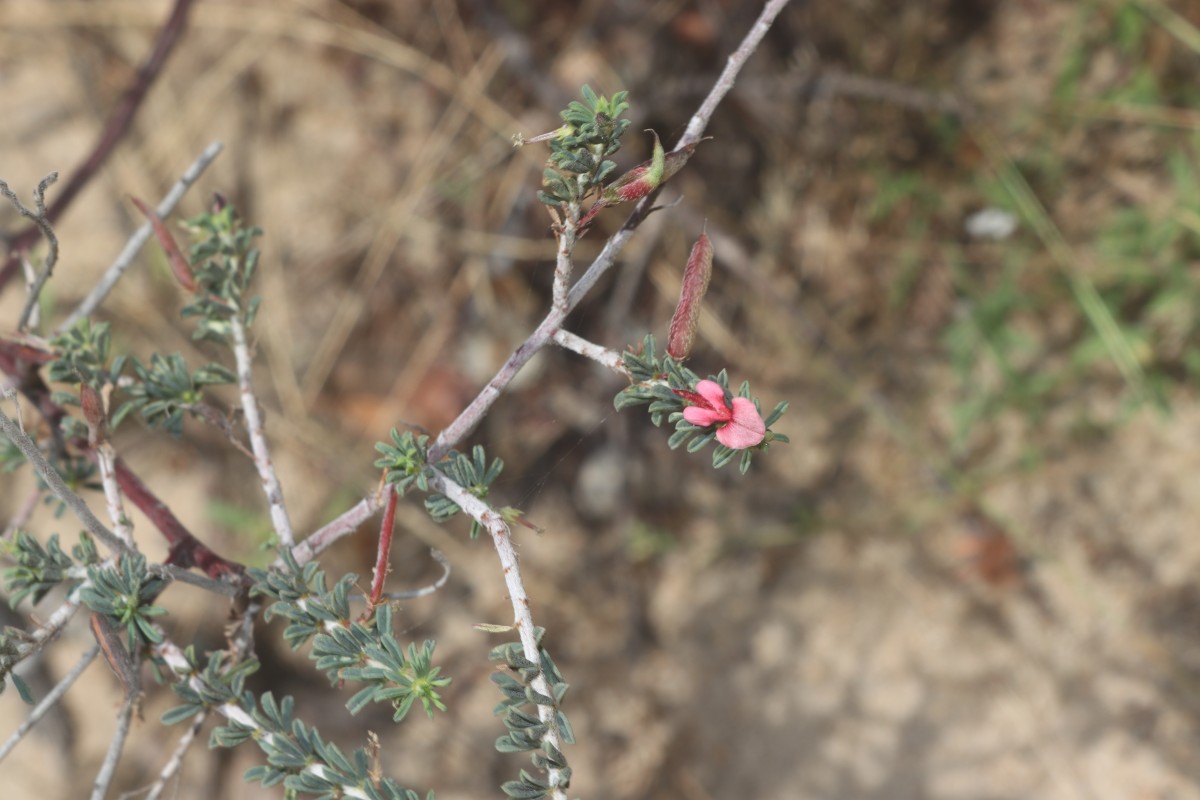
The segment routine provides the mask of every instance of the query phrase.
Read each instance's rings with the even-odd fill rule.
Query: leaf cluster
[[[362,797],[372,800],[420,800],[420,795],[389,778],[375,776],[375,769],[367,752],[358,747],[349,757],[334,744],[324,740],[315,728],[294,717],[294,700],[287,695],[278,704],[268,691],[261,697],[261,709],[246,709],[260,728],[256,730],[236,722],[222,728],[221,745],[230,746],[253,736],[267,755],[267,763],[250,768],[243,777],[248,781],[260,781],[264,787],[280,784],[293,795],[311,795],[321,800],[332,800],[349,796]],[[431,792],[426,796],[432,800]]]
[[[628,350],[622,354],[622,363],[632,381],[631,385],[617,394],[614,399],[614,406],[619,411],[631,406],[647,405],[652,423],[659,428],[664,421],[674,425],[675,430],[668,441],[669,448],[674,449],[686,444],[688,452],[697,452],[715,440],[716,426],[696,426],[684,419],[682,411],[688,403],[672,390],[692,391],[701,379],[697,374],[666,354],[659,358],[656,353],[654,336],[646,335],[639,352]],[[737,451],[716,442],[712,458],[713,468],[722,468],[740,454],[739,468],[742,475],[748,471],[755,451],[766,450],[772,442],[789,442],[788,436],[769,430],[787,410],[788,402],[782,401],[764,420],[768,429],[762,444]],[[725,390],[727,402],[731,395],[727,372],[723,370],[716,375],[708,376]],[[761,414],[760,402],[752,396],[748,380],[739,386],[738,395],[752,400]]]
[[[254,245],[254,240],[263,233],[261,228],[244,225],[232,204],[222,204],[220,208],[187,221],[186,225],[197,239],[190,249],[190,260],[197,287],[194,300],[182,310],[182,315],[198,317],[198,324],[193,338],[227,343],[231,334],[231,321],[235,318],[247,328],[253,324],[260,298],[249,296],[248,291],[258,266],[260,252]]]
[[[14,541],[4,543],[3,548],[15,564],[5,570],[6,589],[9,594],[10,607],[15,608],[28,597],[34,605],[41,601],[49,591],[60,584],[67,583],[70,590],[81,583],[85,574],[78,564],[91,565],[99,561],[99,556],[93,541],[85,532],[80,532],[80,542],[73,547],[70,555],[63,550],[57,534],[52,534],[44,547],[36,537],[24,531],[19,531]]]
[[[111,327],[109,323],[101,322],[93,324],[89,319],[83,318],[74,326],[62,334],[51,339],[50,343],[56,350],[59,356],[48,364],[48,376],[53,381],[74,385],[85,383],[98,390],[115,383],[124,368],[125,356],[119,356],[110,366],[108,362],[111,350]],[[78,398],[68,393],[56,393],[55,402],[78,404]]]
[[[629,108],[626,91],[617,92],[610,98],[597,95],[586,83],[581,90],[583,102],[574,99],[560,115],[564,123],[550,143],[551,153],[543,173],[543,190],[538,193],[539,202],[554,207],[579,203],[589,194],[600,187],[617,165],[608,158],[620,150],[620,141],[631,121],[619,117]]]
[[[184,703],[165,712],[162,717],[163,724],[174,724],[185,721],[203,710],[224,707],[234,707],[246,716],[236,715],[228,724],[214,728],[210,741],[211,747],[234,747],[250,740],[255,741],[267,757],[267,763],[250,768],[244,776],[247,781],[257,781],[268,787],[281,784],[292,793],[332,799],[353,796],[382,800],[421,800],[419,795],[386,778],[375,779],[367,752],[357,748],[348,758],[337,746],[323,740],[316,730],[294,717],[294,698],[285,695],[278,703],[271,692],[264,693],[259,701],[245,686],[246,678],[259,668],[254,658],[231,664],[227,652],[212,652],[201,669],[193,647],[184,652],[189,668],[172,688]],[[249,717],[251,725],[240,720]]]
[[[479,445],[474,446],[470,457],[453,449],[434,466],[428,462],[428,435],[417,436],[407,431],[401,435],[394,427],[390,434],[392,443],[380,442],[374,446],[382,456],[374,462],[376,467],[385,470],[385,481],[403,496],[414,484],[420,491],[429,492],[431,480],[440,472],[480,499],[488,497],[490,486],[503,471],[503,461],[497,457],[488,463],[485,449]],[[425,508],[438,524],[447,521],[461,511],[460,506],[442,493],[434,493],[425,499]],[[478,522],[473,520],[470,533],[471,538],[476,538],[482,529]]]
[[[155,644],[162,642],[162,634],[154,627],[153,618],[167,614],[166,609],[152,604],[167,584],[167,580],[151,574],[144,556],[139,553],[125,553],[114,563],[88,566],[89,583],[81,590],[81,600],[94,611],[108,617],[114,624],[125,628],[127,649],[135,653],[140,642]]]
[[[259,662],[252,658],[231,664],[229,652],[217,651],[209,653],[206,665],[201,667],[193,645],[182,651],[188,668],[180,671],[180,679],[172,685],[172,690],[184,703],[165,712],[160,720],[169,726],[184,721],[201,712],[228,704],[242,708],[254,708],[253,695],[245,689],[245,679],[259,668]],[[218,728],[213,733],[212,746],[233,746],[228,742],[218,739],[218,733],[224,729]]]
[[[489,466],[484,448],[476,444],[470,458],[455,450],[450,451],[445,459],[439,463],[440,470],[448,477],[466,489],[477,498],[486,499],[491,485],[503,470],[503,462],[498,458],[493,459]],[[446,496],[438,493],[429,496],[425,501],[426,510],[436,522],[441,523],[451,518],[461,511],[460,507]],[[482,529],[478,521],[473,519],[469,535],[473,539],[478,537]]]
[[[276,601],[265,611],[265,619],[280,616],[289,621],[283,636],[293,650],[312,640],[310,657],[335,687],[349,680],[365,684],[347,703],[348,710],[355,715],[371,702],[383,702],[392,704],[395,722],[403,720],[418,700],[431,719],[435,709],[446,710],[438,691],[451,683],[451,679],[439,676],[440,668],[432,665],[433,642],[427,640],[419,650],[413,643],[405,650],[392,633],[392,611],[390,606],[380,606],[368,620],[352,620],[350,609],[350,593],[358,577],[348,573],[330,589],[325,574],[314,561],[299,567],[291,553],[284,550],[284,569],[249,571],[254,583],[251,593],[272,598]]]
[[[540,646],[543,629],[535,631],[539,642],[539,663],[535,664],[526,659],[521,643],[508,643],[498,646],[491,651],[489,659],[503,663],[508,670],[494,672],[490,677],[504,696],[494,709],[496,715],[501,716],[508,733],[498,738],[495,746],[498,751],[507,753],[530,752],[533,766],[542,771],[553,769],[559,770],[558,788],[568,788],[571,777],[571,769],[564,754],[545,737],[552,726],[540,718],[538,706],[553,708],[554,724],[561,742],[572,745],[575,741],[573,731],[560,706],[568,687],[546,649]],[[518,780],[504,783],[501,788],[508,797],[532,800],[546,796],[553,787],[522,769]],[[539,692],[531,685],[539,675],[545,678],[551,697]]]
[[[148,366],[135,359],[131,363],[138,380],[127,387],[128,400],[121,404],[113,416],[112,426],[116,427],[130,413],[136,410],[145,423],[153,427],[159,426],[176,438],[181,437],[185,412],[199,417],[205,386],[233,383],[237,377],[228,369],[214,361],[190,373],[182,355],[174,354],[165,357],[155,352]]]

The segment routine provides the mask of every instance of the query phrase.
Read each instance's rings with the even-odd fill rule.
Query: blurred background
[[[538,355],[471,439],[507,463],[492,499],[522,508],[544,532],[516,531],[535,618],[572,690],[564,706],[576,730],[574,796],[616,798],[1018,798],[1162,800],[1200,796],[1200,682],[1198,308],[1200,2],[1188,0],[793,1],[714,116],[705,141],[610,273],[569,319],[569,329],[616,350],[666,330],[690,246],[706,223],[717,257],[691,368],[750,381],[767,410],[786,398],[792,409],[775,427],[792,439],[756,459],[748,475],[710,469],[708,454],[673,453],[642,411],[613,412],[622,380],[564,350]],[[256,376],[293,521],[311,532],[375,487],[373,443],[409,423],[437,433],[476,393],[547,311],[555,246],[537,192],[546,150],[511,140],[548,131],[585,82],[603,94],[629,90],[633,123],[617,161],[622,170],[649,156],[649,127],[673,143],[762,7],[739,0],[197,2],[182,38],[114,155],[56,225],[63,251],[43,311],[55,322],[82,297],[140,221],[127,196],[156,201],[212,139],[226,147],[180,208],[193,217],[219,189],[263,229]],[[404,638],[437,640],[450,711],[394,726],[383,709],[349,717],[340,691],[265,630],[254,687],[296,696],[298,713],[348,749],[379,733],[388,775],[446,800],[491,796],[527,762],[497,753],[488,649],[503,640],[471,625],[512,621],[494,551],[459,519],[439,528],[414,500],[402,507],[391,587],[421,586],[440,574],[427,548],[443,549],[455,568],[443,591],[400,607]],[[46,173],[79,165],[150,50],[171,3],[0,1],[0,175],[25,198]],[[261,565],[269,524],[251,464],[197,423],[180,442],[127,422],[116,447],[207,543],[225,555]],[[112,674],[94,663],[61,711],[0,767],[7,798],[75,798],[89,793],[121,695]],[[102,308],[120,349],[184,353],[193,367],[223,354],[192,343],[180,292],[153,246]],[[142,721],[122,761],[113,796],[131,797],[154,780],[182,732],[156,722],[173,695],[148,681]],[[240,779],[258,750],[208,751],[202,741],[188,755],[172,797],[279,797]],[[210,596],[178,585],[163,598],[174,640],[220,647],[225,608]],[[28,677],[38,692],[54,684],[90,639],[82,619]],[[376,521],[321,559],[331,574],[370,574]],[[583,266],[625,219],[625,209],[605,210],[577,250]],[[27,711],[12,691],[0,698],[4,736]],[[74,522],[44,513],[33,529],[74,539]],[[139,542],[162,556],[154,529],[138,517]],[[10,287],[0,317],[13,328],[20,299]],[[11,515],[20,492],[4,491],[0,509]],[[0,231],[23,227],[5,205]]]

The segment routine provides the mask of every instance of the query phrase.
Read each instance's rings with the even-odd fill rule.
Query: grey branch
[[[96,286],[59,327],[60,331],[69,329],[81,319],[92,314],[111,291],[153,233],[151,224],[147,222],[138,228]],[[172,213],[186,192],[223,149],[222,142],[214,141],[209,145],[165,196],[154,212],[164,219]]]
[[[93,644],[60,682],[34,707],[29,716],[0,747],[0,760],[4,759],[30,730],[43,718],[56,703],[60,701],[75,681],[98,655],[100,648],[98,644]]]
[[[0,194],[7,198],[20,214],[33,222],[47,240],[48,252],[42,269],[31,285],[28,296],[19,318],[18,330],[22,331],[28,326],[30,318],[37,304],[40,293],[51,274],[58,257],[59,249],[58,241],[49,220],[44,199],[45,190],[57,180],[58,172],[52,172],[39,183],[34,192],[35,211],[26,207],[4,181],[0,180]]]
[[[81,498],[67,486],[63,479],[41,453],[35,442],[30,439],[10,417],[0,411],[0,432],[16,445],[56,496],[72,511],[90,533],[105,544],[114,553],[130,552],[123,541],[106,528]]]

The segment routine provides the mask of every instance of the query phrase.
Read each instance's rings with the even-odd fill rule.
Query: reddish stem
[[[173,10],[161,29],[153,50],[109,118],[93,150],[72,175],[47,209],[46,220],[51,223],[57,220],[79,193],[95,175],[127,132],[133,119],[170,54],[182,36],[193,0],[176,0]],[[20,264],[20,257],[37,239],[40,229],[33,224],[9,240],[10,252],[0,271],[0,290],[4,287],[16,272]]]
[[[369,618],[373,610],[382,602],[384,585],[390,564],[390,549],[393,535],[395,514],[398,501],[398,493],[390,486],[387,493],[387,499],[380,531],[376,563],[374,569],[372,586],[364,618]]]
[[[217,579],[226,574],[243,574],[245,567],[216,554],[193,535],[119,457],[115,462],[116,477],[121,490],[154,524],[171,546],[166,563],[184,568],[199,567],[208,577]],[[52,358],[50,354],[16,341],[0,340],[0,370],[11,377],[14,387],[36,407],[56,436],[66,411],[52,399],[50,390],[37,369]],[[70,443],[76,446],[92,460],[96,458],[95,450],[84,440],[74,440]],[[66,443],[56,438],[55,447],[65,450]]]
[[[115,462],[115,473],[119,487],[129,500],[148,517],[170,545],[168,557],[165,562],[184,568],[199,567],[209,578],[218,579],[226,574],[241,574],[245,571],[242,565],[222,558],[194,536],[178,519],[173,513],[141,480],[121,459],[117,458]]]

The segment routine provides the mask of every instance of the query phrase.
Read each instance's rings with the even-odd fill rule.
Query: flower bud
[[[639,200],[652,192],[681,169],[695,150],[696,142],[669,153],[664,153],[661,143],[656,133],[651,131],[654,136],[654,148],[652,158],[629,170],[602,191],[601,195],[579,224],[583,226],[604,208],[628,201]]]
[[[96,389],[85,381],[80,385],[80,402],[84,417],[89,429],[91,444],[96,445],[106,441],[107,418],[102,397]]]

